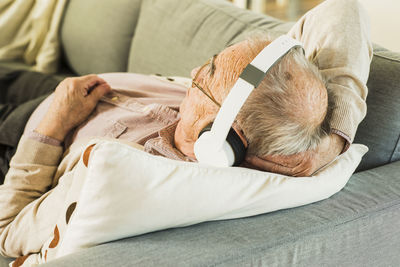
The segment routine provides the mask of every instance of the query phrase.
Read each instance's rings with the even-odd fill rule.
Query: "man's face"
[[[223,99],[227,94],[237,79],[226,75],[231,72],[225,71],[229,68],[239,69],[242,70],[249,62],[238,62],[234,59],[242,53],[246,53],[248,45],[243,41],[227,48],[217,55],[209,59],[203,66],[193,69],[191,73],[193,81],[192,85],[188,90],[184,99],[181,104],[180,109],[181,119],[177,127],[175,134],[175,145],[181,152],[190,157],[194,158],[193,146],[201,130],[215,119]]]
[[[208,85],[213,81],[213,75],[211,75],[211,65],[212,63],[216,67],[215,62],[211,63],[209,59],[210,62],[205,63],[203,66],[195,68],[191,72],[191,76],[193,81],[191,87],[187,90],[186,95],[180,106],[181,119],[178,124],[175,134],[175,146],[183,153],[190,157],[195,158],[193,150],[193,146],[197,136],[201,129],[214,119],[215,115],[217,112],[215,103],[207,97],[207,95],[214,99],[215,99]]]

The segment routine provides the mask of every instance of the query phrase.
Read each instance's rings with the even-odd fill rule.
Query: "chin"
[[[174,137],[174,144],[177,149],[185,155],[187,156],[195,159],[194,150],[194,146],[195,140],[189,139],[183,130],[182,126],[180,121],[177,126]]]
[[[193,141],[187,142],[184,141],[183,143],[175,143],[176,148],[186,156],[190,157],[191,158],[196,159],[195,155],[194,154],[194,143]]]

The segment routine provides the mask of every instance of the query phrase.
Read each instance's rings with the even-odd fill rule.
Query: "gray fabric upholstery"
[[[6,258],[5,258],[0,255],[0,267],[6,267],[10,266],[8,264],[14,259]]]
[[[154,73],[160,73],[164,75],[173,75],[189,77],[190,72],[193,68],[203,64],[210,57],[229,45],[243,39],[251,32],[264,30],[285,31],[291,24],[286,24],[274,18],[239,9],[225,0],[171,0],[167,1],[161,0],[143,0],[138,23],[132,45],[129,60],[128,71],[132,72],[149,74]]]
[[[364,157],[358,169],[363,170],[371,168],[395,161],[400,160],[400,82],[399,78],[400,68],[400,55],[376,46],[374,49],[374,54],[369,79],[367,85],[369,90],[367,100],[367,113],[366,118],[360,123],[354,142],[366,144],[370,150]]]
[[[398,266],[400,259],[399,249],[400,245],[400,178],[399,173],[400,161],[382,167],[355,174],[343,190],[329,199],[309,205],[248,218],[204,223],[190,227],[172,229],[144,235],[94,247],[48,263],[44,266],[164,266],[328,266]]]
[[[81,75],[92,73],[115,72],[126,71],[130,46],[137,20],[141,2],[140,0],[115,0],[111,1],[105,0],[71,0],[66,10],[61,29],[61,38],[66,60],[73,71]]]

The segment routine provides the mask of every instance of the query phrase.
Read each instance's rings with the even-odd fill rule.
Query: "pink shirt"
[[[143,145],[148,152],[182,160],[190,160],[174,147],[174,135],[176,124],[179,119],[179,106],[186,93],[187,88],[190,84],[190,79],[182,78],[166,78],[128,73],[107,73],[98,75],[108,82],[113,90],[101,99],[93,112],[88,119],[67,136],[64,143],[65,147],[80,139],[91,137],[106,137],[125,140]],[[51,95],[41,103],[31,116],[24,131],[30,133],[30,137],[46,143],[55,143],[51,140],[45,140],[33,131],[38,125],[50,106],[53,96]]]

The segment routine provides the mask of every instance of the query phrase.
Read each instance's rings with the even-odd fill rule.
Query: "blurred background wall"
[[[373,42],[374,42],[396,52],[400,52],[400,0],[359,0],[363,5],[369,14],[371,21],[371,34]],[[256,12],[264,13],[277,18],[288,21],[292,21],[296,20],[313,7],[324,1],[325,0],[229,0],[240,7],[250,9]]]

